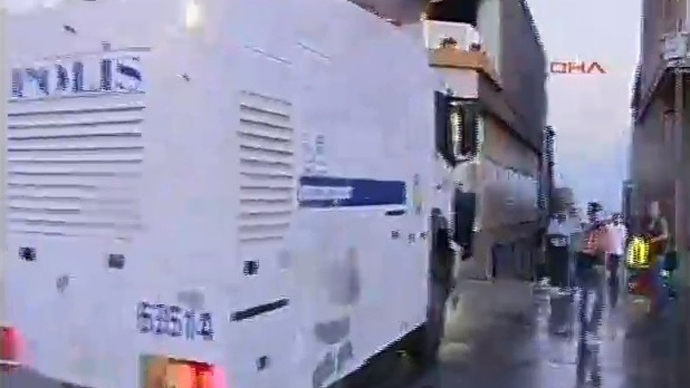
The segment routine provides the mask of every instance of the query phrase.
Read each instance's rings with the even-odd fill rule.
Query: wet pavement
[[[583,323],[588,317],[580,314],[581,292],[570,296],[553,296],[548,292],[534,291],[531,285],[525,282],[509,281],[489,282],[465,281],[449,304],[446,337],[440,352],[440,364],[435,368],[427,372],[413,384],[405,384],[409,388],[481,387],[486,388],[568,388],[591,387],[614,388],[690,388],[690,318],[687,307],[688,295],[684,292],[668,306],[664,314],[654,318],[646,313],[646,304],[634,302],[633,297],[614,287],[605,287],[601,317],[593,327],[594,335],[581,335]],[[587,312],[591,314],[591,298]]]
[[[647,315],[644,304],[634,303],[631,297],[621,290],[605,287],[601,318],[593,328],[596,336],[582,336],[582,323],[588,316],[581,316],[581,294],[554,296],[545,291],[535,291],[530,282],[502,280],[490,282],[463,280],[448,302],[446,335],[439,353],[440,362],[436,367],[420,374],[404,363],[387,364],[384,380],[369,380],[361,387],[374,388],[689,388],[690,382],[690,293],[685,291],[669,305],[665,313],[657,318]],[[0,386],[21,388],[65,388],[59,383],[28,371],[16,371],[3,376]]]

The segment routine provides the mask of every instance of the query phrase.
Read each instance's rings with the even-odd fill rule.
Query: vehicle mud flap
[[[431,285],[431,289],[436,288],[436,290],[430,292],[429,303],[427,310],[427,319],[423,324],[410,334],[405,347],[405,351],[410,355],[415,366],[422,368],[426,368],[436,363],[438,359],[438,353],[444,336],[445,318],[445,303],[447,299],[447,292],[443,292],[444,287],[441,285]]]
[[[444,335],[446,303],[449,294],[447,285],[439,284],[431,281],[430,290],[429,303],[425,328],[425,334],[426,352],[425,357],[427,363],[434,363],[437,359],[437,355]]]
[[[433,280],[430,273],[428,279],[428,292],[426,321],[411,333],[405,341],[404,350],[411,358],[416,367],[425,368],[436,363],[438,359],[438,352],[441,345],[444,334],[446,305],[450,291],[450,285],[446,284],[442,284]],[[433,252],[432,256],[439,253]]]

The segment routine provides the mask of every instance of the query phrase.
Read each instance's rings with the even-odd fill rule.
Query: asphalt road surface
[[[604,287],[603,314],[592,334],[582,336],[583,320],[590,316],[580,316],[581,292],[570,296],[552,296],[547,292],[533,292],[526,283],[475,283],[467,283],[456,297],[457,307],[450,303],[446,337],[439,355],[440,361],[438,367],[397,386],[408,388],[578,388],[582,387],[623,388],[690,388],[690,316],[685,292],[670,304],[663,315],[653,317],[647,314],[644,303],[637,303],[624,292],[615,288]],[[592,312],[591,298],[588,309],[583,311]]]

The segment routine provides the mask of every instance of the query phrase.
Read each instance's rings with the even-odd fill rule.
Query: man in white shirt
[[[613,281],[617,280],[620,262],[625,253],[628,234],[627,227],[623,224],[621,215],[617,213],[612,216],[612,222],[607,227],[608,246],[607,253],[607,265],[609,272],[609,279]]]

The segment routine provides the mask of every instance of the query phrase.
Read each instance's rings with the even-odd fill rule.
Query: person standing
[[[581,338],[584,342],[586,337],[591,341],[597,341],[598,335],[598,329],[603,313],[604,304],[603,281],[604,271],[602,267],[605,244],[605,225],[601,218],[601,206],[596,203],[589,203],[587,212],[588,222],[584,228],[583,242],[577,253],[576,262],[576,278],[578,288],[581,294],[579,310],[579,320],[581,324]],[[590,300],[594,297],[591,315],[588,314]]]
[[[535,290],[539,291],[543,291],[549,288],[549,282],[547,266],[546,249],[546,234],[548,227],[548,219],[544,222],[540,221],[540,226],[535,230],[533,238],[534,238],[534,248],[538,251],[537,260],[534,267],[534,272]]]
[[[568,294],[569,256],[569,243],[570,235],[566,221],[566,215],[562,213],[558,213],[551,219],[547,229],[546,238],[546,258],[549,271],[550,283],[556,294],[562,296]]]
[[[602,212],[599,204],[595,203],[589,203],[587,214],[587,222],[583,227],[583,241],[577,255],[576,268],[589,269],[601,264],[606,245],[606,225],[602,219]]]
[[[621,214],[615,213],[612,218],[612,222],[607,225],[608,248],[606,254],[607,269],[609,273],[609,284],[611,285],[618,284],[618,277],[621,260],[626,250],[628,235],[627,229],[623,222]]]
[[[667,219],[661,214],[659,203],[655,201],[650,203],[649,210],[649,219],[645,226],[645,235],[648,239],[649,243],[649,251],[650,269],[652,272],[654,291],[653,305],[657,311],[661,309],[665,301],[669,295],[665,290],[663,275],[664,269],[664,263],[667,252],[670,235],[668,223]]]

